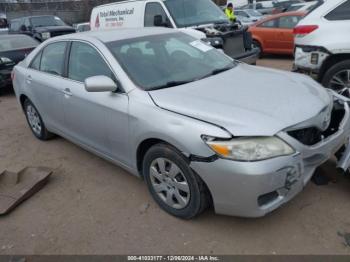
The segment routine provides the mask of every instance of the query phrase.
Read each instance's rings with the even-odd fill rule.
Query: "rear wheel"
[[[54,136],[54,134],[50,133],[46,128],[44,123],[38,111],[31,101],[28,99],[26,99],[23,104],[23,106],[27,121],[31,130],[36,137],[41,140],[48,140]]]
[[[158,144],[149,149],[145,156],[143,163],[143,174],[147,183],[148,188],[152,196],[159,206],[167,212],[179,218],[188,219],[195,217],[205,210],[209,204],[209,194],[202,180],[193,171],[190,167],[187,159],[176,149],[166,144]]]
[[[350,97],[350,60],[346,60],[341,62],[334,65],[326,72],[322,82],[323,85],[328,88],[331,89],[340,94],[347,97]]]

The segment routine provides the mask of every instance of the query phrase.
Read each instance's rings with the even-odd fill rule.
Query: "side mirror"
[[[164,25],[165,23],[163,21],[163,17],[160,15],[155,15],[154,18],[154,26],[159,27],[165,26]]]
[[[84,84],[87,92],[113,92],[117,91],[118,87],[116,83],[110,78],[106,76],[100,75],[101,76],[96,76],[90,77],[86,79]]]

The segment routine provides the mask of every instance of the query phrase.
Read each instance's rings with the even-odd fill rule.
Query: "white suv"
[[[295,61],[294,66],[296,71],[307,73],[315,76],[324,86],[332,89],[343,95],[350,96],[350,0],[327,0],[324,4],[317,8],[302,20],[300,22],[294,30],[296,47],[295,52]]]

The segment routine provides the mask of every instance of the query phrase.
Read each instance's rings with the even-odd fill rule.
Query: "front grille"
[[[340,125],[345,115],[345,111],[343,107],[341,105],[337,104],[336,104],[332,111],[330,124],[328,128],[324,131],[322,131],[318,128],[314,127],[305,128],[297,130],[289,131],[287,133],[294,138],[303,144],[309,146],[315,145],[328,137],[338,132],[339,128]]]

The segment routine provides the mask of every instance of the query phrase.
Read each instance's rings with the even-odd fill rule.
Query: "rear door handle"
[[[64,88],[66,89],[62,90],[62,93],[66,96],[72,96],[73,95],[70,90],[69,88]]]
[[[31,75],[29,75],[26,77],[26,81],[29,85],[31,83],[33,79],[32,79]]]

